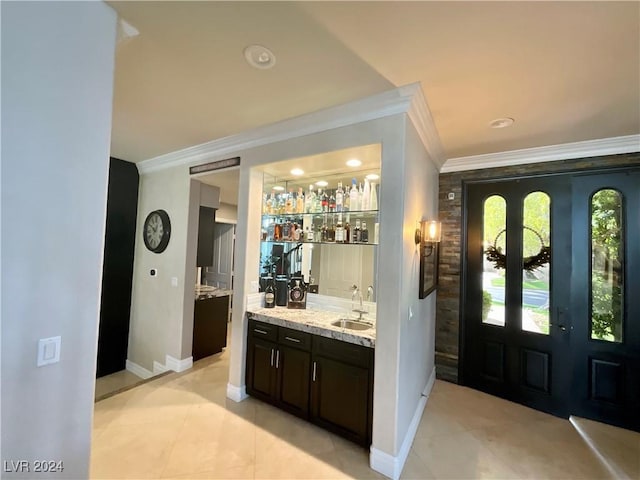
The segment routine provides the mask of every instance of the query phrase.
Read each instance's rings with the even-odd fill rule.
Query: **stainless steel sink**
[[[362,322],[349,319],[340,319],[333,322],[332,323],[333,326],[354,330],[364,330],[372,328],[372,325]]]

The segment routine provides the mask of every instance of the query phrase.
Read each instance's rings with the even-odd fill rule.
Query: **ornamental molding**
[[[440,173],[446,173],[480,169],[521,165],[552,161],[594,157],[609,155],[640,152],[640,135],[623,136],[546,146],[464,157],[451,158],[446,161]]]

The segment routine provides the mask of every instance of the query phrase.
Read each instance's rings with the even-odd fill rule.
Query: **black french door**
[[[640,168],[613,173],[558,175],[466,184],[466,236],[463,267],[463,306],[462,382],[469,386],[562,417],[573,414],[638,430],[640,426]]]

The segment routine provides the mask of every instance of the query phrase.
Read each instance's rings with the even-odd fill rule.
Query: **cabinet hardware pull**
[[[316,380],[316,367],[317,365],[315,361],[313,363],[313,368],[312,381],[315,382]]]
[[[260,329],[254,328],[254,332],[255,332],[266,335],[268,332],[265,331]]]
[[[280,368],[279,367],[279,350],[276,350],[276,369]]]
[[[299,339],[294,338],[287,336],[285,336],[285,340],[287,340],[298,343],[301,343],[301,340]]]
[[[271,352],[270,366],[273,367],[274,354],[274,350],[272,347]]]

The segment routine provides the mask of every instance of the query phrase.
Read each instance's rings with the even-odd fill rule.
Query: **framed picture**
[[[439,242],[425,242],[421,244],[420,251],[420,269],[419,292],[419,298],[422,299],[426,298],[429,294],[437,288],[439,253]]]

